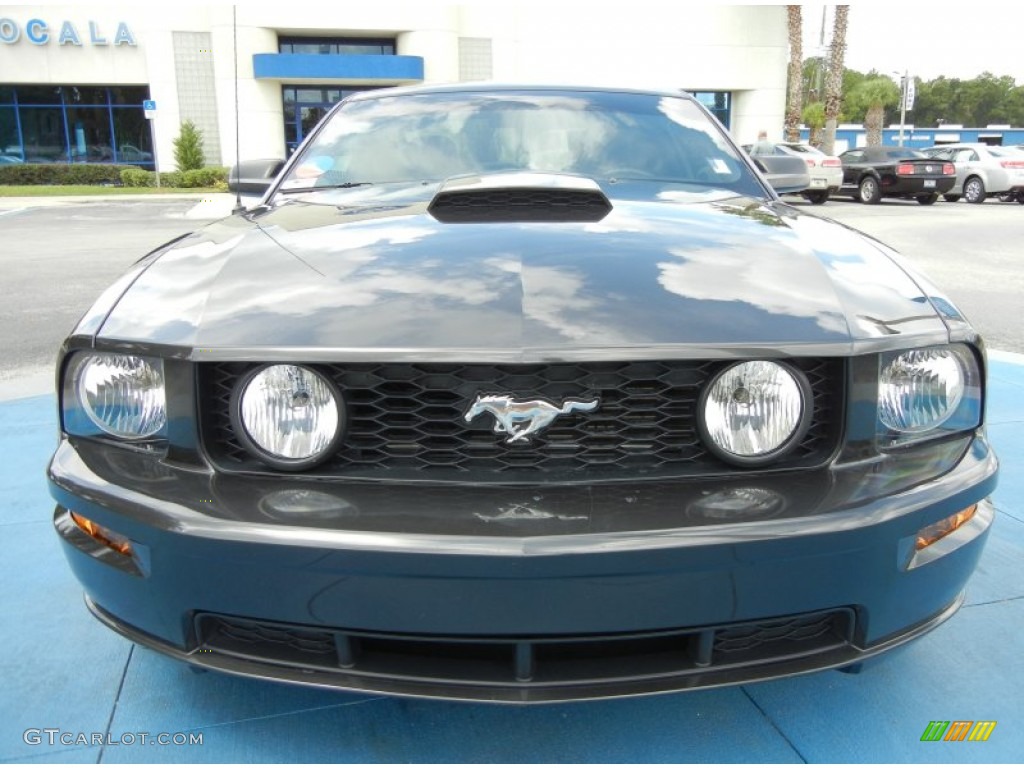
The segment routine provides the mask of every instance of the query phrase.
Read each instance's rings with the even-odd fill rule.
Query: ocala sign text
[[[128,25],[123,21],[117,23],[116,31],[111,39],[104,35],[98,23],[91,20],[87,22],[87,34],[82,34],[72,21],[63,21],[58,25],[51,26],[43,19],[33,18],[22,24],[12,18],[0,18],[0,44],[14,44],[23,38],[34,45],[45,45],[53,41],[62,46],[67,45],[82,46],[84,41],[94,46],[121,45],[136,46],[136,40]]]

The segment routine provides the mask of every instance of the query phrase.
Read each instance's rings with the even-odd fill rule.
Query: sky
[[[941,77],[971,79],[987,70],[997,76],[1010,75],[1018,85],[1024,85],[1024,2],[1013,3],[984,0],[957,3],[901,1],[850,0],[845,67],[863,72],[873,69],[886,74],[908,72],[925,80]],[[829,43],[835,5],[807,3],[803,4],[804,58],[812,56],[821,50],[819,44],[823,9],[827,8],[825,43]]]

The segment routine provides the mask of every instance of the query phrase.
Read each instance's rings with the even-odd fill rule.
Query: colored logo
[[[930,721],[920,740],[925,741],[988,741],[998,721]]]

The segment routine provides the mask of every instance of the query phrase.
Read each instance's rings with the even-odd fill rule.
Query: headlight
[[[700,400],[698,422],[702,436],[710,449],[726,461],[741,465],[763,464],[777,459],[803,436],[810,421],[811,395],[809,384],[803,374],[789,366],[769,361],[751,361],[732,365],[721,372],[710,381]]]
[[[333,383],[312,369],[295,365],[271,365],[257,370],[241,380],[232,400],[231,413],[236,433],[249,450],[271,466],[284,469],[302,469],[315,465],[328,457],[341,433],[343,414],[341,397]]]
[[[161,359],[122,354],[101,352],[83,352],[76,354],[69,366],[65,380],[65,428],[73,434],[95,434],[95,427],[105,433],[119,438],[136,439],[151,437],[164,430],[167,422],[163,366]]]
[[[883,357],[879,375],[878,402],[878,418],[881,430],[889,433],[892,442],[900,442],[977,427],[980,423],[981,411],[980,373],[974,355],[962,344],[911,350]]]

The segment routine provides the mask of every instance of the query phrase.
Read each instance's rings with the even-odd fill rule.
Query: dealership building
[[[753,141],[759,129],[782,126],[786,83],[787,41],[785,6],[680,5],[664,3],[482,3],[446,4],[426,0],[404,3],[232,5],[162,5],[158,13],[144,4],[116,6],[66,5],[0,6],[0,162],[121,162],[173,170],[173,143],[183,121],[190,120],[203,132],[207,163],[231,165],[238,149],[241,158],[284,157],[296,147],[333,103],[355,91],[410,84],[492,80],[508,82],[589,84],[690,90],[743,142]]]

